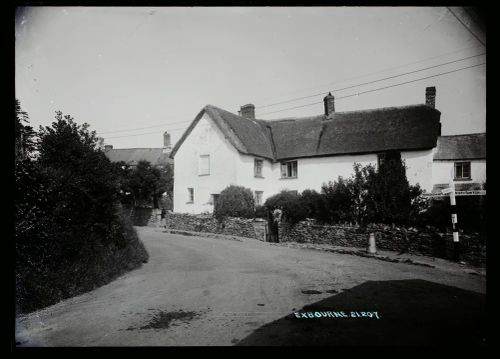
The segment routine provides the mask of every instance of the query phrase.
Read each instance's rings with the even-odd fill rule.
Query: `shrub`
[[[226,217],[233,217],[254,218],[255,208],[254,198],[251,190],[250,189],[239,186],[230,185],[220,192],[214,211],[214,216],[220,220]]]
[[[301,194],[301,201],[303,205],[305,210],[305,214],[307,218],[313,218],[324,222],[326,218],[325,213],[325,208],[326,208],[324,199],[322,195],[316,191],[307,189],[309,190],[304,190]]]
[[[262,205],[257,205],[255,209],[255,217],[257,218],[268,219],[268,211],[266,207]]]
[[[306,218],[307,214],[306,208],[302,202],[300,196],[294,192],[288,191],[281,191],[281,192],[267,199],[264,205],[268,210],[268,211],[272,211],[276,209],[280,209],[283,211],[283,215],[282,220],[291,224],[297,223],[297,222]]]

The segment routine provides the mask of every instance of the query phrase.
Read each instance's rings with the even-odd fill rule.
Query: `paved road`
[[[64,301],[16,320],[17,341],[23,346],[142,346],[209,345],[367,344],[386,344],[412,336],[409,344],[434,342],[434,332],[427,329],[441,330],[438,323],[447,322],[447,327],[461,325],[461,332],[474,337],[474,343],[484,335],[481,329],[486,278],[459,271],[454,272],[405,264],[384,262],[355,256],[275,246],[255,240],[236,241],[221,239],[181,236],[163,233],[154,228],[136,227],[150,255],[150,261],[141,267],[94,291]],[[377,311],[381,318],[352,318],[294,319],[294,311],[306,310]],[[396,336],[403,328],[407,334]],[[339,335],[340,328],[345,335]]]

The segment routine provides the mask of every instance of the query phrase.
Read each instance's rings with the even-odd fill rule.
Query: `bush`
[[[477,232],[482,235],[486,235],[487,227],[487,201],[486,196],[458,196],[456,199],[456,208],[459,228],[467,232]],[[431,199],[427,209],[418,215],[416,219],[415,224],[420,227],[431,226],[441,230],[452,230],[451,217],[451,207],[449,198],[444,198],[440,199]]]
[[[305,190],[301,193],[301,197],[300,199],[304,207],[305,211],[305,216],[308,218],[313,218],[318,220],[324,222],[326,221],[325,208],[326,210],[325,201],[322,195],[314,190]]]
[[[250,189],[239,186],[230,185],[220,192],[214,211],[214,215],[217,219],[221,220],[226,217],[234,217],[253,218],[255,213],[255,204],[253,195]]]
[[[282,221],[293,224],[305,219],[307,215],[307,211],[304,205],[301,200],[301,196],[300,196],[294,192],[288,191],[281,191],[281,192],[267,199],[264,205],[271,212],[276,209],[281,209],[283,213]]]
[[[262,205],[257,205],[255,211],[255,217],[257,218],[268,219],[268,212],[266,207]]]

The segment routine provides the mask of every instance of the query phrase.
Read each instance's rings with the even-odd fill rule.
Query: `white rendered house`
[[[301,192],[306,189],[320,190],[323,183],[336,180],[340,176],[346,178],[352,176],[354,163],[377,165],[389,150],[399,152],[407,167],[407,177],[410,184],[418,184],[429,193],[433,188],[433,159],[438,138],[441,133],[440,112],[434,108],[435,100],[435,87],[426,88],[426,103],[399,107],[391,107],[359,111],[335,112],[333,96],[329,95],[324,98],[324,111],[322,115],[299,118],[290,118],[268,121],[255,119],[254,105],[244,105],[238,115],[210,105],[205,106],[196,117],[169,154],[174,160],[174,212],[185,213],[195,213],[212,212],[218,194],[229,185],[237,185],[250,188],[254,193],[257,204],[263,204],[266,199],[284,189]]]
[[[485,189],[486,181],[486,133],[477,133],[475,134],[470,134],[446,136],[439,137],[433,163],[433,181],[434,185],[433,192],[439,192],[440,190],[449,186],[452,181],[456,190],[459,191],[480,190]]]

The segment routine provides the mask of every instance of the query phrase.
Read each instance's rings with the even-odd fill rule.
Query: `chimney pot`
[[[333,113],[335,112],[335,107],[334,96],[333,96],[330,91],[327,96],[324,97],[324,108],[325,116],[329,116]]]
[[[251,119],[255,119],[255,106],[252,104],[247,104],[242,106],[241,107],[239,112],[242,117],[243,117]]]
[[[171,148],[171,143],[170,134],[168,132],[164,132],[163,136],[164,138],[164,148],[167,149]]]
[[[435,108],[436,89],[435,87],[427,87],[426,90],[426,105],[431,106],[429,107]]]

